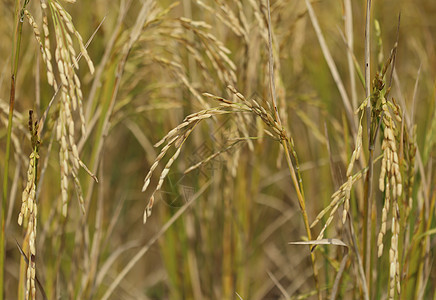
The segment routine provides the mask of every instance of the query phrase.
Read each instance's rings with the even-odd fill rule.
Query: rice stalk
[[[5,227],[6,209],[8,194],[8,186],[9,164],[11,146],[11,142],[13,119],[15,104],[16,78],[17,77],[19,57],[21,42],[23,22],[21,22],[28,0],[25,1],[20,12],[20,0],[15,1],[13,30],[12,39],[12,48],[11,71],[11,78],[10,95],[8,120],[5,161],[3,183],[2,203],[0,219],[1,224],[0,245],[0,299],[3,299],[4,291],[4,268],[6,243],[5,238]]]

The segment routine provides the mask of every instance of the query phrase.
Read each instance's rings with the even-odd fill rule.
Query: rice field
[[[55,0],[4,0],[0,5],[0,149],[2,192],[0,252],[0,299],[421,299],[436,299],[436,272],[434,268],[436,223],[436,145],[436,3],[432,0],[371,1],[203,0],[189,1],[143,0],[95,1]]]

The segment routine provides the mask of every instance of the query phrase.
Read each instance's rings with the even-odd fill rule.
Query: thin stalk
[[[282,141],[282,146],[283,146],[287,163],[290,173],[292,182],[296,191],[300,209],[302,214],[306,232],[308,240],[312,240],[310,225],[308,219],[305,201],[304,197],[300,190],[300,186],[297,179],[296,173],[291,160],[288,148],[286,141]],[[320,286],[319,288],[318,272],[315,265],[315,257],[314,252],[311,251],[311,258],[314,276],[316,287],[318,291],[318,298],[321,299]],[[310,245],[308,249],[311,249]]]
[[[296,174],[298,181],[301,194],[304,200],[305,198],[303,184],[302,177],[301,175],[299,161],[295,149],[292,137],[291,137],[286,134],[286,136],[290,151],[290,154],[294,162],[295,166]]]
[[[350,79],[351,99],[352,106],[353,112],[357,107],[357,95],[356,90],[355,75],[353,57],[353,26],[352,7],[351,0],[344,0],[345,22],[345,29],[346,41],[349,51],[347,51],[347,58],[349,70]]]
[[[371,0],[367,0],[366,13],[365,40],[365,93],[367,101],[366,111],[367,119],[367,131],[369,156],[368,169],[365,186],[364,212],[363,233],[363,256],[366,278],[368,286],[367,288],[370,289],[370,267],[371,249],[370,245],[371,239],[371,219],[370,215],[371,207],[371,202],[373,171],[373,161],[374,141],[371,136],[371,109],[372,111],[370,96],[370,18]]]
[[[312,240],[311,232],[307,214],[305,202],[302,185],[301,175],[298,167],[298,172],[299,180],[297,180],[297,176],[289,153],[292,153],[296,161],[296,154],[293,147],[288,150],[288,142],[290,147],[292,145],[292,141],[287,135],[285,130],[283,129],[285,136],[281,141],[285,154],[287,163],[290,173],[292,182],[295,188],[300,208],[303,218],[308,240]],[[272,36],[270,6],[270,0],[267,1],[268,22],[269,54],[269,67],[270,91],[272,99],[273,108],[276,120],[280,127],[282,124],[278,110],[277,105],[274,76],[274,66],[272,42]],[[315,256],[314,252],[310,251],[314,279],[318,295],[318,299],[322,299],[319,283],[318,274],[315,263]]]
[[[7,138],[5,156],[5,162],[3,182],[2,204],[1,215],[0,253],[0,299],[3,299],[4,295],[4,273],[5,251],[6,244],[5,235],[5,215],[7,203],[8,191],[8,181],[9,165],[13,117],[15,98],[15,90],[18,65],[19,54],[21,42],[23,19],[23,11],[28,1],[25,1],[23,7],[19,13],[20,0],[15,0],[14,22],[16,30],[14,30],[13,35],[12,49],[11,74],[10,100],[8,120]]]
[[[352,215],[348,212],[348,221],[350,233],[352,240],[353,246],[357,261],[358,272],[362,282],[363,298],[363,299],[368,300],[369,300],[369,297],[368,284],[367,284],[363,268],[362,260],[360,256],[359,251],[357,244],[356,236],[353,225],[354,223]]]

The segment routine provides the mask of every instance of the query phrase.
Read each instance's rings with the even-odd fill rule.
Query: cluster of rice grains
[[[228,56],[230,52],[219,39],[210,32],[212,26],[202,21],[194,21],[188,18],[181,17],[170,21],[166,20],[164,26],[154,28],[156,34],[145,35],[141,36],[139,42],[146,42],[145,50],[138,50],[140,54],[129,59],[131,63],[139,64],[143,63],[144,59],[150,59],[155,63],[168,70],[182,84],[183,84],[202,108],[209,108],[209,104],[203,98],[198,90],[199,83],[195,81],[201,79],[202,85],[209,84],[214,85],[216,81],[233,83],[236,82],[236,66]],[[192,65],[185,66],[179,50],[181,46],[186,49],[192,59]],[[162,53],[158,51],[150,52],[147,45],[152,44],[164,47]],[[193,69],[192,74],[187,74],[189,69]],[[159,13],[161,16],[169,11]],[[198,76],[195,66],[198,66]],[[136,81],[137,74],[133,74]],[[215,71],[211,72],[210,67]]]
[[[144,213],[143,223],[145,223],[148,217],[150,217],[152,208],[154,203],[154,196],[161,188],[165,179],[169,172],[171,167],[180,154],[181,147],[197,125],[203,120],[211,118],[220,115],[238,111],[243,111],[243,109],[227,101],[219,107],[204,110],[187,116],[178,126],[173,129],[157,143],[153,146],[158,147],[166,142],[166,145],[161,149],[160,153],[156,158],[145,178],[142,192],[146,191],[151,182],[151,178],[159,163],[164,157],[173,145],[176,150],[165,166],[159,177],[159,181],[157,186],[153,191]]]
[[[317,225],[326,213],[330,211],[329,217],[324,225],[317,238],[317,240],[323,239],[325,231],[332,221],[336,212],[341,204],[344,204],[342,215],[342,223],[345,223],[350,206],[349,202],[351,195],[351,190],[354,183],[361,179],[368,169],[364,169],[357,173],[353,175],[352,172],[355,163],[359,158],[361,154],[362,144],[362,124],[363,110],[364,104],[359,108],[358,112],[361,111],[359,126],[357,137],[355,143],[355,148],[352,154],[349,164],[347,168],[347,181],[343,184],[340,187],[331,197],[331,201],[329,205],[319,213],[310,227],[312,228]]]
[[[317,225],[326,213],[330,211],[329,217],[318,235],[317,240],[322,239],[327,228],[331,223],[338,208],[343,204],[342,219],[342,224],[345,224],[350,206],[351,190],[353,186],[368,170],[368,168],[361,170],[355,174],[352,174],[355,163],[360,158],[362,151],[362,144],[363,140],[362,137],[363,130],[362,125],[362,121],[364,114],[364,109],[366,105],[366,101],[364,101],[357,110],[356,114],[360,113],[358,129],[357,135],[355,141],[355,146],[347,168],[346,177],[347,175],[347,181],[341,185],[337,191],[332,195],[330,204],[319,213],[313,222],[310,227],[312,228]]]
[[[43,41],[37,24],[30,12],[26,8],[23,12],[33,30],[34,36],[41,50],[42,58],[47,70],[47,80],[56,92],[59,88],[61,92],[59,107],[59,117],[55,126],[57,139],[60,145],[60,160],[62,207],[62,215],[67,216],[68,192],[68,176],[72,175],[82,210],[85,211],[80,184],[77,176],[80,166],[90,173],[79,157],[78,149],[75,140],[75,123],[73,118],[72,111],[78,111],[81,121],[82,134],[85,134],[85,119],[83,114],[81,84],[75,70],[79,68],[73,44],[72,36],[75,36],[80,47],[80,53],[85,59],[92,74],[94,70],[94,66],[87,52],[80,35],[73,25],[71,16],[66,11],[57,1],[49,0],[41,0],[42,15]],[[31,134],[33,151],[30,156],[29,168],[27,174],[27,182],[22,197],[22,205],[18,220],[19,225],[27,224],[27,235],[29,239],[29,247],[26,295],[26,299],[35,299],[35,269],[37,210],[37,204],[35,199],[39,140],[39,134],[36,121],[35,124],[30,113],[29,127]],[[57,66],[60,78],[60,86],[56,81],[53,69],[53,59],[51,52],[49,33],[49,24],[47,15],[51,15],[55,36],[56,44],[54,60]]]
[[[279,125],[270,112],[274,110],[268,106],[269,112],[254,99],[247,99],[230,84],[228,89],[234,98],[241,102],[233,102],[224,98],[207,93],[202,94],[205,96],[221,102],[218,107],[207,109],[201,111],[187,116],[178,126],[173,129],[163,138],[154,146],[158,147],[166,143],[155,160],[145,178],[142,191],[145,192],[148,188],[151,182],[151,178],[159,163],[173,146],[176,151],[168,161],[160,175],[157,186],[153,191],[145,210],[143,219],[144,223],[151,214],[151,211],[154,204],[154,196],[161,188],[163,183],[169,172],[171,167],[180,154],[181,148],[184,143],[193,130],[201,121],[221,115],[230,113],[234,114],[241,113],[252,113],[260,118],[265,124],[268,129],[264,129],[264,132],[276,140],[286,140],[292,150],[293,146],[292,140],[288,138],[282,126]],[[203,161],[187,169],[185,173],[203,164],[207,163],[210,159],[224,152],[220,151],[207,158]],[[227,147],[225,151],[230,150]]]
[[[381,226],[377,241],[378,251],[378,257],[381,257],[383,250],[383,238],[386,232],[388,213],[390,209],[392,213],[391,232],[392,233],[389,253],[390,269],[389,298],[393,300],[395,292],[395,287],[397,287],[397,292],[400,293],[400,270],[398,254],[398,243],[400,228],[400,212],[398,204],[398,200],[402,193],[402,179],[399,162],[399,155],[397,145],[400,139],[400,133],[393,118],[388,106],[392,109],[396,122],[402,123],[402,119],[400,115],[400,109],[393,98],[391,103],[387,101],[385,97],[381,92],[384,85],[381,77],[377,74],[374,83],[374,91],[373,96],[376,98],[372,100],[376,106],[373,110],[380,114],[379,116],[383,133],[381,148],[383,155],[379,180],[379,190],[384,193],[384,203],[382,211],[382,215]]]
[[[29,111],[29,130],[31,134],[32,148],[33,150],[29,157],[29,165],[27,173],[27,179],[25,188],[22,194],[22,204],[18,219],[18,224],[23,226],[23,221],[27,221],[27,230],[26,235],[28,239],[28,253],[26,253],[27,259],[28,259],[26,289],[26,299],[35,299],[36,290],[35,283],[36,272],[35,269],[36,241],[37,217],[37,205],[35,197],[36,191],[37,167],[39,156],[39,151],[38,126],[38,122],[33,122],[32,111]]]
[[[85,120],[82,103],[83,96],[81,90],[81,84],[75,70],[79,68],[73,44],[72,36],[76,37],[80,49],[80,53],[86,61],[92,74],[94,71],[94,67],[83,43],[82,37],[73,25],[71,16],[68,13],[57,1],[47,0],[42,0],[41,5],[43,16],[43,23],[44,43],[41,41],[39,29],[30,13],[26,9],[25,14],[30,24],[33,28],[35,37],[40,46],[42,57],[47,69],[47,76],[48,82],[56,91],[60,87],[61,95],[61,100],[59,106],[59,117],[56,124],[56,138],[60,145],[60,150],[59,154],[60,162],[61,181],[62,205],[62,215],[67,216],[68,190],[68,176],[72,175],[79,199],[82,211],[84,211],[84,207],[83,198],[79,181],[77,177],[78,171],[81,165],[90,173],[81,161],[79,157],[78,149],[75,140],[75,123],[72,115],[72,111],[78,111],[81,122],[81,127],[82,135],[85,135]],[[57,66],[60,78],[61,85],[58,87],[53,71],[51,49],[50,51],[49,28],[47,15],[50,15],[53,22],[56,44],[54,60]]]

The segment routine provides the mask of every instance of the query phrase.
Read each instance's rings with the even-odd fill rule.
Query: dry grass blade
[[[315,13],[309,0],[305,0],[305,1],[311,21],[315,31],[323,53],[332,75],[335,82],[341,95],[342,100],[346,113],[348,120],[354,135],[356,134],[356,125],[350,100],[344,86],[336,66],[328,48],[321,30]]]
[[[334,300],[336,299],[339,288],[340,283],[347,264],[347,262],[349,258],[349,254],[347,252],[343,257],[338,271],[333,285],[330,297],[330,300]]]
[[[276,277],[269,271],[267,271],[268,275],[274,283],[277,288],[278,288],[285,298],[286,299],[291,299],[290,295],[288,294],[286,290]]]
[[[236,292],[235,291],[236,296],[241,300],[243,300],[243,298]]]
[[[281,124],[280,116],[277,107],[276,92],[274,76],[274,61],[273,57],[272,36],[270,6],[270,2],[269,0],[267,1],[268,21],[268,31],[269,63],[269,68],[270,90],[272,101],[274,113],[277,121],[280,126]]]
[[[353,43],[354,41],[353,36],[354,38],[353,31],[353,24],[352,5],[351,0],[345,0],[344,3],[345,21],[344,19],[345,25],[345,32],[347,47],[348,49],[347,54],[348,68],[349,66],[350,84],[351,93],[352,107],[354,111],[357,107],[357,98],[355,78],[355,74],[353,56],[354,56],[353,51],[354,47]]]
[[[288,244],[293,245],[330,245],[343,246],[348,248],[349,246],[341,240],[339,239],[331,238],[327,238],[329,239],[321,239],[317,240],[305,241],[289,242]]]
[[[350,233],[352,241],[352,245],[357,259],[357,266],[360,280],[361,280],[362,289],[363,291],[363,295],[365,300],[370,300],[368,286],[366,278],[364,271],[362,259],[358,249],[357,244],[356,235],[353,226],[353,219],[351,215],[352,214],[349,214],[348,221]]]

